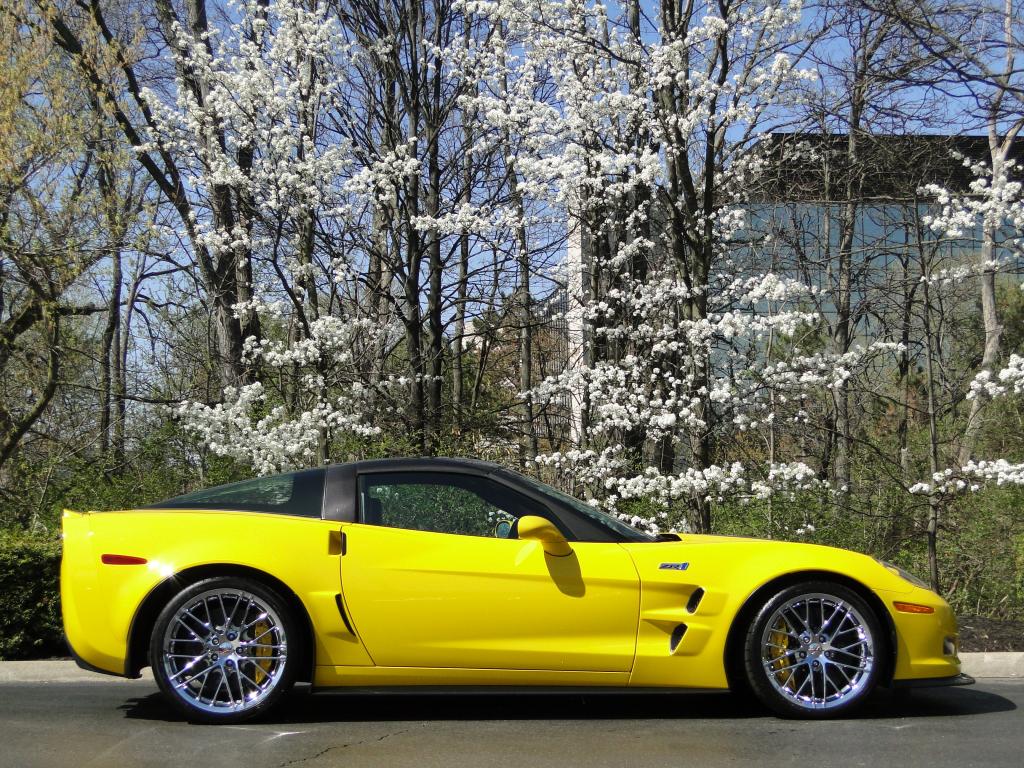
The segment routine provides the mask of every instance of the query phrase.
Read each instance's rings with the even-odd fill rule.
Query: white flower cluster
[[[971,461],[959,469],[949,468],[933,475],[930,482],[917,482],[908,489],[911,494],[946,496],[979,491],[985,483],[993,483],[998,486],[1012,485],[1017,486],[1024,486],[1024,463],[1012,463],[1003,459]]]
[[[378,430],[365,424],[358,408],[358,397],[351,397],[317,401],[309,409],[296,413],[282,406],[267,408],[265,392],[260,382],[236,388],[226,388],[223,402],[212,406],[193,402],[182,403],[174,413],[200,440],[213,453],[249,464],[257,474],[268,474],[306,466],[315,462],[318,445],[325,431],[343,431],[366,436],[377,434]]]
[[[1000,163],[994,173],[992,167],[965,159],[964,164],[974,176],[967,193],[958,195],[940,186],[930,184],[921,191],[934,197],[939,209],[937,213],[925,217],[924,222],[934,230],[956,239],[974,236],[980,229],[1008,232],[1008,242],[1020,246],[1019,234],[1024,232],[1024,200],[1022,196],[1023,184],[1012,179],[1015,174],[1015,163],[1012,159]]]
[[[372,395],[376,394],[363,383],[360,366],[368,349],[378,348],[393,329],[377,327],[367,321],[345,321],[328,315],[310,323],[306,337],[296,340],[246,339],[244,350],[246,361],[297,375],[298,392],[269,393],[262,382],[224,389],[223,402],[211,405],[186,401],[175,409],[175,416],[213,453],[247,463],[260,475],[316,463],[324,441],[342,434],[370,437],[381,432],[372,422]],[[377,394],[393,384],[399,387],[408,382],[386,381],[379,384]],[[265,307],[264,317],[273,316],[274,308]]]
[[[1011,393],[1017,395],[1024,394],[1024,357],[1012,353],[1004,368],[998,371],[995,379],[990,371],[986,370],[980,371],[971,382],[967,396],[968,399],[973,399],[983,396],[990,398],[997,398]]]

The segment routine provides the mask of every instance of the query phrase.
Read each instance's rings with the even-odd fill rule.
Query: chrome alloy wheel
[[[162,668],[169,686],[188,706],[210,713],[241,713],[256,707],[277,687],[283,675],[287,658],[287,641],[282,620],[276,611],[257,595],[240,589],[222,588],[200,593],[181,605],[170,618],[162,639]]]
[[[839,707],[856,697],[869,683],[876,660],[876,645],[869,622],[852,604],[835,596],[823,593],[809,593],[791,598],[776,609],[769,618],[761,637],[761,663],[771,685],[783,698],[802,709],[827,710]]]

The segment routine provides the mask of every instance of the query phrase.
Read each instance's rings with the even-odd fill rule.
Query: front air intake
[[[676,649],[682,640],[687,630],[687,625],[683,624],[679,624],[672,631],[670,639],[670,653],[674,653]]]
[[[692,614],[695,613],[705,593],[703,588],[698,587],[691,595],[686,607],[687,612]]]

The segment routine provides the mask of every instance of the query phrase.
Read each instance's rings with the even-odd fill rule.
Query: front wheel
[[[220,577],[203,580],[184,589],[169,602],[157,619],[151,639],[150,660],[156,682],[170,701],[192,721],[211,723],[232,723],[251,719],[268,710],[294,683],[297,658],[288,645],[298,643],[295,622],[287,605],[275,591],[252,579]]]
[[[747,678],[755,694],[770,709],[783,716],[813,718],[833,717],[850,712],[864,701],[878,683],[886,655],[886,642],[879,620],[869,605],[854,591],[842,585],[829,582],[810,582],[783,589],[766,602],[751,623],[745,640],[744,657]]]

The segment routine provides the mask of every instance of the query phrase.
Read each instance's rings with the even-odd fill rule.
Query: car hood
[[[695,534],[681,534],[679,541],[626,544],[643,579],[659,574],[685,571],[689,579],[733,583],[744,588],[754,586],[788,574],[812,572],[841,575],[875,589],[903,592],[913,589],[913,585],[891,572],[871,556],[853,551],[811,543],[781,541],[748,537]]]

